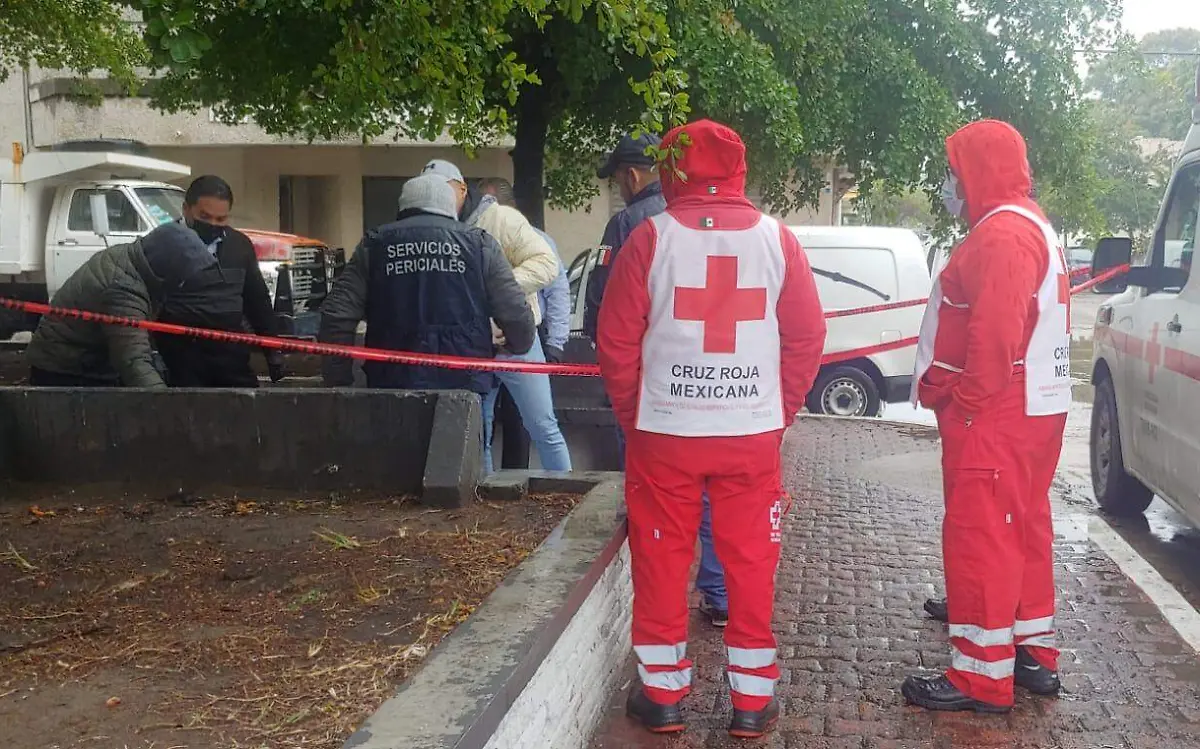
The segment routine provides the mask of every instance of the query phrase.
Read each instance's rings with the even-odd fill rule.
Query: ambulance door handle
[[[1180,322],[1176,319],[1167,323],[1167,328],[1168,332],[1175,333],[1181,333],[1183,328]]]

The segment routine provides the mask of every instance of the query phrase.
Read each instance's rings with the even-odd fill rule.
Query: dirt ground
[[[579,498],[550,494],[519,502],[481,503],[456,511],[428,509],[408,499],[356,494],[297,497],[274,493],[140,497],[124,495],[119,488],[92,487],[54,494],[12,489],[0,493],[0,722],[4,747],[136,749],[339,747],[358,723],[393,692],[447,632],[466,619],[509,570],[529,555]]]

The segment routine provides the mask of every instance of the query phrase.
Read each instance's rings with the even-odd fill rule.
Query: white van
[[[1095,324],[1092,378],[1096,391],[1091,430],[1091,469],[1095,494],[1102,509],[1117,514],[1142,513],[1157,494],[1200,527],[1200,273],[1191,272],[1200,207],[1200,76],[1199,72],[1192,126],[1167,191],[1147,260],[1117,281],[1100,286],[1099,292],[1117,294],[1100,306]],[[1092,273],[1096,274],[1129,261],[1133,244],[1127,239],[1105,239],[1097,246]]]
[[[790,228],[802,244],[812,266],[823,308],[827,311],[859,308],[895,302],[927,298],[932,287],[925,249],[916,233],[902,228],[795,226]],[[806,405],[810,412],[842,416],[878,416],[884,403],[907,402],[915,359],[915,345],[822,367]],[[917,337],[924,307],[914,307],[829,320],[825,354],[856,349]],[[598,260],[597,250],[579,255],[568,270],[573,305],[572,336],[581,336],[587,279]]]
[[[932,284],[924,246],[915,231],[897,228],[797,226],[789,227],[805,250],[814,274],[823,307],[827,312],[928,298]],[[882,411],[882,403],[899,403],[908,401],[917,348],[913,345],[824,366],[806,402],[809,412],[841,416],[878,416]],[[925,305],[829,319],[825,355],[918,337]]]

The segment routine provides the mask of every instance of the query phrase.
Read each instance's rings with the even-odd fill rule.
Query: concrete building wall
[[[241,227],[277,230],[281,228],[280,177],[291,177],[291,231],[312,236],[349,250],[356,245],[364,229],[364,178],[411,178],[431,157],[456,161],[467,177],[500,176],[511,179],[510,141],[479,152],[472,161],[446,137],[430,143],[383,140],[366,145],[353,138],[316,144],[268,135],[252,124],[230,126],[216,122],[207,109],[194,113],[162,114],[150,108],[146,99],[109,96],[97,107],[72,98],[69,80],[36,70],[31,73],[29,93],[34,142],[24,144],[28,150],[70,140],[127,138],[145,142],[156,156],[190,165],[193,176],[213,172],[229,181],[235,193],[234,220]],[[547,231],[554,237],[565,262],[598,244],[607,220],[621,202],[605,184],[597,183],[599,195],[587,208],[570,212],[547,209]],[[10,141],[26,141],[22,80],[19,73],[0,85],[0,133],[5,149]],[[820,206],[785,217],[787,223],[829,223],[833,214],[828,195],[823,195]]]

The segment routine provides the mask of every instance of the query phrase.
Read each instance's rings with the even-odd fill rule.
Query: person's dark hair
[[[479,187],[482,192],[494,195],[499,204],[511,207],[515,207],[516,203],[511,183],[506,179],[498,177],[484,177],[479,182]]]
[[[192,182],[185,193],[185,203],[189,205],[195,205],[200,198],[209,197],[226,201],[233,205],[233,196],[232,189],[226,181],[216,175],[205,175],[199,177]]]

